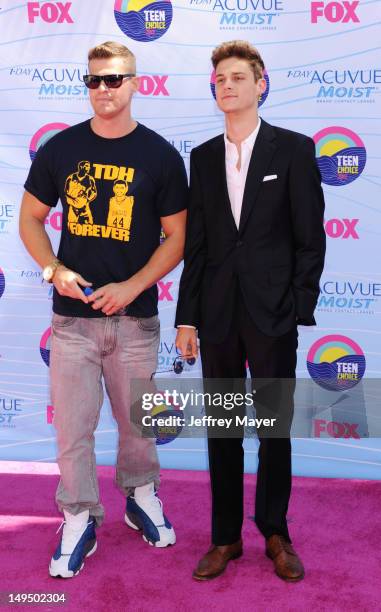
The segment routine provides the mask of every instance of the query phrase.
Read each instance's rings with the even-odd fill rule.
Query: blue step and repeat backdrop
[[[322,374],[331,378],[329,408],[344,399],[343,378],[360,389],[367,379],[376,379],[381,371],[380,186],[381,0],[340,1],[276,0],[75,0],[71,2],[23,2],[3,0],[0,10],[0,72],[1,76],[0,123],[0,459],[55,461],[53,410],[49,394],[49,372],[51,287],[42,282],[41,272],[23,248],[18,235],[17,217],[25,178],[37,149],[57,132],[90,116],[91,109],[81,75],[86,72],[87,49],[108,39],[126,44],[137,56],[140,88],[133,105],[134,118],[159,132],[180,151],[188,168],[191,149],[223,131],[223,117],[215,105],[211,50],[220,42],[237,38],[248,40],[259,48],[266,65],[267,89],[261,100],[260,115],[269,122],[313,136],[323,178],[326,201],[325,227],[328,251],[317,310],[317,328],[300,329],[297,376],[313,382]],[[295,474],[379,479],[380,475],[381,439],[368,437],[367,428],[349,413],[342,423],[332,410],[313,423],[314,437],[293,441],[293,465]],[[173,324],[181,265],[158,283],[161,326],[158,370],[169,370],[176,355]],[[205,469],[207,464],[204,439],[177,439],[158,446],[163,467]],[[96,435],[97,462],[108,465],[115,461],[116,430],[107,398]],[[48,217],[45,225],[54,245],[58,244],[62,219],[59,205]],[[246,470],[256,470],[256,442],[252,440],[246,442]],[[180,376],[200,376],[199,361]]]

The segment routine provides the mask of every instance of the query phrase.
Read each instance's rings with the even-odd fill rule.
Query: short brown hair
[[[107,59],[115,57],[119,57],[126,60],[132,60],[135,72],[136,68],[136,62],[135,55],[125,46],[117,42],[111,41],[107,41],[90,49],[88,53],[88,60],[89,62],[94,59]]]
[[[233,57],[244,59],[248,61],[254,73],[255,81],[257,81],[263,77],[263,71],[265,70],[265,66],[259,51],[252,45],[249,42],[241,40],[234,40],[223,43],[214,49],[211,59],[214,68],[215,70],[220,61]]]

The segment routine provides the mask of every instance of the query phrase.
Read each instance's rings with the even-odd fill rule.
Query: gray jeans
[[[104,510],[100,503],[94,450],[95,442],[94,433],[98,424],[103,398],[102,375],[111,404],[113,415],[118,425],[119,439],[116,473],[116,483],[124,495],[131,493],[135,487],[154,481],[157,488],[159,481],[159,466],[155,440],[141,437],[130,419],[130,381],[135,378],[148,379],[156,369],[160,324],[157,316],[139,319],[126,316],[115,316],[100,318],[67,317],[54,314],[52,321],[52,337],[50,361],[51,391],[58,450],[57,460],[61,476],[56,495],[56,501],[60,510],[66,509],[74,515],[86,509],[96,518],[98,526],[103,522]]]

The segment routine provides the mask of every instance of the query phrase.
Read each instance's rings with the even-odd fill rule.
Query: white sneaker
[[[128,526],[134,529],[143,531],[143,539],[151,545],[157,547],[164,547],[175,544],[176,540],[176,536],[173,527],[163,512],[163,504],[155,492],[153,482],[146,485],[135,488],[134,494],[127,497],[125,520]]]
[[[73,515],[64,510],[65,521],[61,525],[58,531],[63,527],[63,531],[61,540],[50,562],[49,572],[52,577],[70,578],[78,574],[84,565],[84,558],[89,556],[95,552],[97,547],[95,529],[95,518],[89,516],[89,511],[85,510],[77,515]]]

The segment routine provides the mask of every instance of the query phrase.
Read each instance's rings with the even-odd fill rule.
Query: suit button
[[[242,242],[244,241],[238,240],[236,243],[236,247],[239,248],[237,247],[242,247],[244,243]]]

